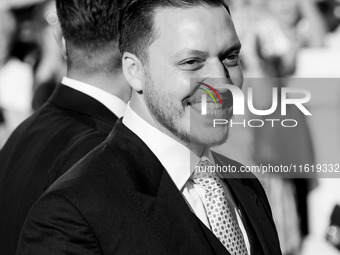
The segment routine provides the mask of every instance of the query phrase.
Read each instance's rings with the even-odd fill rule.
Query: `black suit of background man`
[[[75,163],[105,139],[111,130],[117,119],[115,115],[103,105],[96,100],[80,92],[60,84],[46,105],[19,126],[13,133],[0,153],[0,226],[1,254],[14,254],[16,245],[23,223],[30,208],[43,192],[47,188],[59,177]]]
[[[14,255],[21,229],[28,212],[33,204],[43,192],[47,188],[60,176],[75,163],[104,140],[112,129],[118,117],[102,103],[102,97],[91,94],[88,89],[86,95],[81,88],[77,90],[60,83],[47,103],[18,127],[13,133],[0,153],[0,255]],[[58,17],[60,24],[56,31],[57,38],[64,54],[67,58],[67,77],[73,80],[85,83],[119,98],[126,103],[130,97],[130,88],[127,84],[121,70],[121,60],[117,46],[117,7],[115,1],[103,0],[84,1],[66,0],[56,0]]]

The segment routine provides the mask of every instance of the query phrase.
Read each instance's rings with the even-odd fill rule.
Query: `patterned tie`
[[[217,176],[215,172],[208,172],[209,167],[214,165],[208,160],[201,160],[199,164],[199,170],[195,171],[191,178],[194,182],[202,187],[205,191],[205,206],[209,221],[212,231],[229,252],[232,255],[246,255],[248,254],[242,233],[231,212],[231,210],[226,198],[224,189],[220,180]]]

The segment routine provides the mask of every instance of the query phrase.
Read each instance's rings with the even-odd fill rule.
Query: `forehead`
[[[185,48],[189,48],[199,50],[217,50],[222,47],[226,47],[230,44],[235,44],[239,43],[233,23],[229,14],[223,6],[219,7],[203,6],[196,6],[198,7],[184,8],[161,8],[156,10],[154,21],[155,29],[158,35],[158,37],[150,47],[163,47],[168,48],[169,51],[177,51]]]

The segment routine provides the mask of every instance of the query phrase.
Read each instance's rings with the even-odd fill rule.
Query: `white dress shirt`
[[[189,207],[204,224],[211,230],[206,211],[204,206],[205,202],[205,190],[200,186],[192,181],[190,177],[199,163],[201,159],[186,147],[180,143],[151,125],[144,120],[136,113],[133,110],[128,103],[123,119],[123,124],[138,136],[149,148],[155,155],[169,174],[175,184],[185,199]],[[225,191],[227,195],[227,199],[230,204],[231,208],[235,208],[235,214],[244,238],[248,253],[250,255],[250,243],[238,210],[232,198],[228,188],[223,181]],[[214,165],[215,163],[209,149],[203,153]]]
[[[124,114],[126,107],[126,103],[121,99],[99,88],[93,86],[67,77],[63,77],[61,84],[64,85],[74,89],[83,93],[93,98],[101,103],[119,118],[121,118]]]

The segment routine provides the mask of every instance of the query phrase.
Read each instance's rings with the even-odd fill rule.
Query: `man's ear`
[[[57,43],[58,44],[62,54],[65,60],[67,57],[67,50],[66,43],[65,39],[62,34],[62,30],[60,24],[61,23],[59,23],[54,26],[54,36]]]
[[[144,74],[144,67],[141,61],[135,55],[128,52],[125,52],[123,55],[122,62],[122,66],[124,75],[130,86],[140,94],[142,94],[143,90]]]

